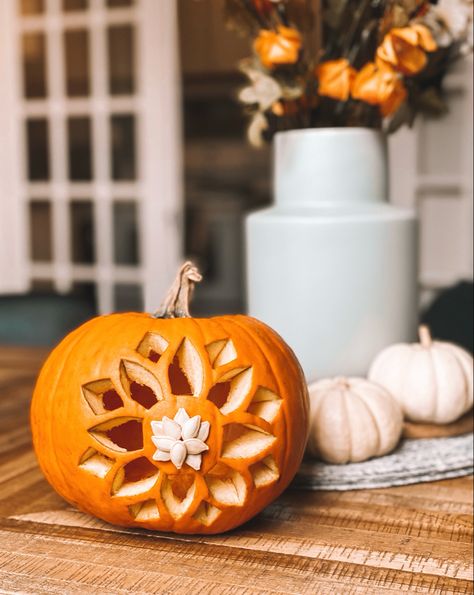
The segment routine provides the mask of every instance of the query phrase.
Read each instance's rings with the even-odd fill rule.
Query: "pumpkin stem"
[[[423,347],[427,348],[431,347],[432,343],[432,339],[431,334],[429,328],[425,325],[421,325],[418,330],[420,342]]]
[[[193,263],[188,261],[183,264],[180,269],[177,276],[160,307],[153,315],[156,318],[183,318],[190,317],[189,308],[190,301],[191,301],[195,283],[200,282],[202,277],[198,269]]]
[[[344,389],[349,389],[350,387],[350,383],[348,378],[344,377],[337,377],[335,380],[339,387],[343,388]]]

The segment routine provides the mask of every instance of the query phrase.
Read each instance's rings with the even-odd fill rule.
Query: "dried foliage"
[[[441,114],[447,109],[443,99],[442,85],[444,77],[456,59],[472,50],[472,0],[226,0],[227,24],[235,31],[250,38],[254,54],[239,66],[248,77],[251,85],[241,91],[240,97],[250,115],[249,139],[257,146],[278,131],[294,128],[333,126],[365,126],[384,129],[390,133],[405,124],[411,125],[419,111]]]

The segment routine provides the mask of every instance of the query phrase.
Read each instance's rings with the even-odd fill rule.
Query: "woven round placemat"
[[[398,486],[464,476],[473,474],[473,433],[460,436],[429,439],[405,439],[393,453],[364,462],[339,465],[326,464],[322,462],[305,459],[291,487],[312,490],[333,490],[340,491]]]

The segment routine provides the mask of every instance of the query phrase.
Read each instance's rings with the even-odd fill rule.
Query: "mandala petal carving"
[[[137,352],[154,363],[158,362],[161,357],[166,350],[169,344],[167,340],[157,333],[149,332],[144,337],[137,348]]]
[[[94,414],[99,415],[121,408],[123,405],[123,400],[116,390],[111,380],[109,379],[103,379],[88,383],[82,386],[82,393],[85,400]]]
[[[187,512],[194,500],[196,489],[196,485],[193,476],[180,474],[176,476],[165,476],[161,485],[161,493],[162,499],[166,507],[173,518],[178,519],[182,517]]]
[[[132,517],[137,521],[143,521],[156,520],[160,518],[160,515],[156,500],[150,499],[145,501],[129,506],[129,511]]]
[[[276,438],[271,434],[258,427],[245,424],[232,423],[224,426],[224,432],[222,450],[222,457],[232,459],[250,459],[262,454],[275,442]]]
[[[82,456],[79,462],[79,467],[93,475],[101,479],[105,478],[115,463],[114,459],[108,457],[92,448],[89,448]]]
[[[118,417],[103,423],[99,424],[88,430],[89,434],[98,442],[103,446],[112,451],[125,452],[139,450],[143,448],[143,435],[142,420],[139,418],[125,417]]]
[[[158,480],[159,470],[145,457],[139,457],[120,467],[115,476],[112,485],[112,495],[119,497],[127,497],[144,494],[151,490]]]
[[[247,486],[243,477],[239,472],[223,464],[218,464],[206,475],[205,480],[213,500],[223,506],[241,506],[245,501],[247,494]]]
[[[248,412],[264,419],[270,423],[273,422],[279,411],[283,400],[277,395],[268,389],[263,387],[259,386],[248,408]]]
[[[120,376],[123,387],[125,391],[134,401],[138,403],[146,409],[153,407],[157,402],[163,398],[163,394],[160,384],[153,374],[140,364],[127,360],[122,360],[120,366]]]

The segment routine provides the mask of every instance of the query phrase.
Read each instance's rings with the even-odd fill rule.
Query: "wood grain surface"
[[[472,477],[396,488],[346,492],[304,492],[289,490],[253,521],[225,535],[210,537],[183,537],[117,528],[75,511],[57,496],[42,477],[32,453],[28,423],[28,408],[35,377],[45,353],[34,349],[0,348],[0,593],[70,594],[161,593],[165,594],[330,593],[469,593],[473,593],[472,524]]]
[[[472,409],[463,416],[454,422],[445,425],[427,424],[421,424],[409,422],[404,422],[403,437],[406,438],[419,439],[445,437],[459,436],[474,431],[474,419]]]

